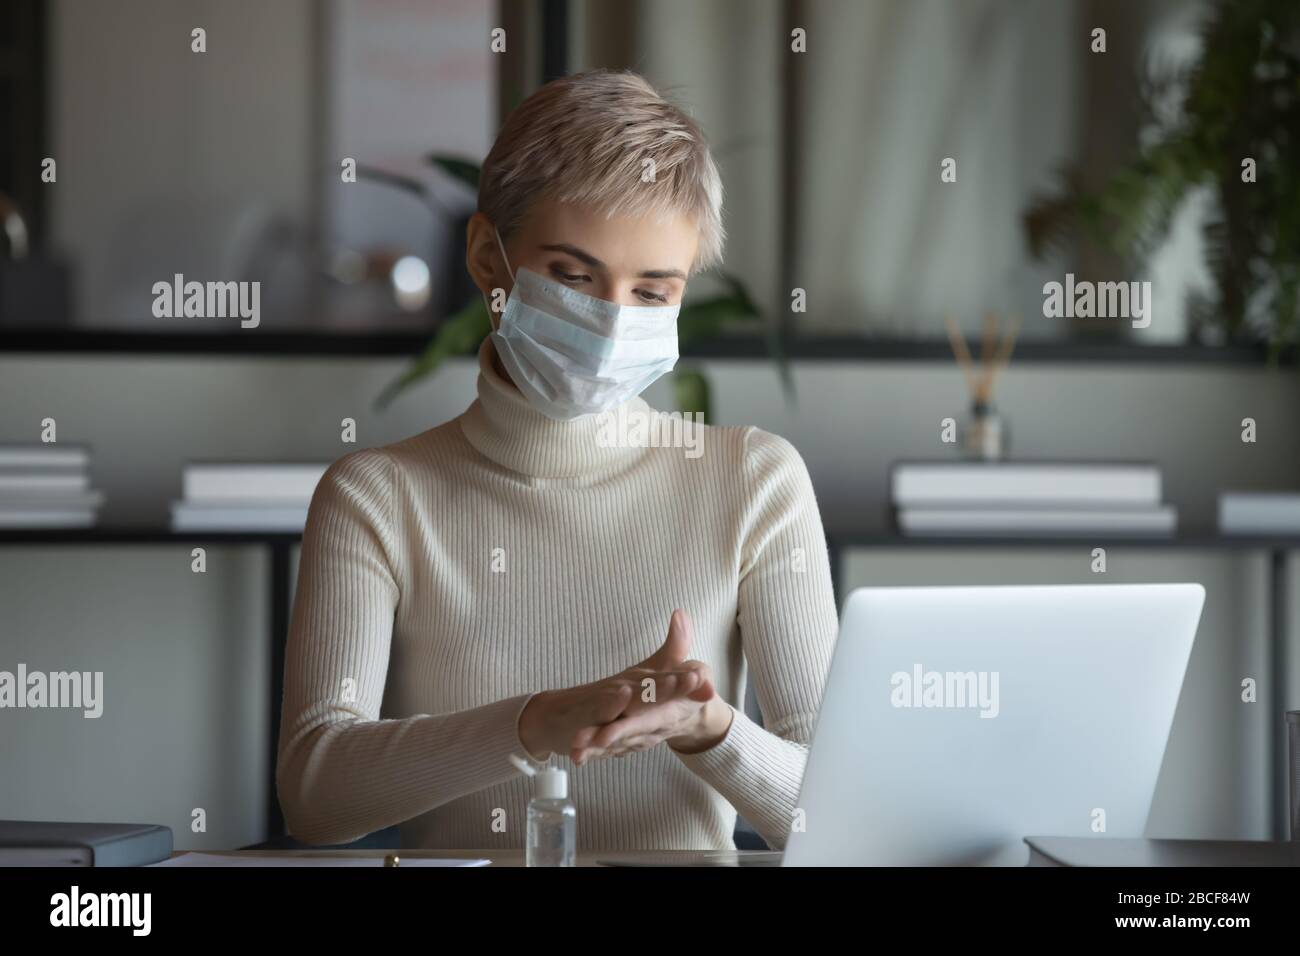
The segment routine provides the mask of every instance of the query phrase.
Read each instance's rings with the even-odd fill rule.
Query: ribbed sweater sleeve
[[[733,705],[733,721],[725,739],[707,750],[677,757],[727,799],[773,848],[783,849],[791,825],[838,627],[825,535],[809,473],[798,451],[784,438],[752,428],[746,434],[744,477],[748,493],[742,523],[737,613],[743,647],[766,728],[761,727]]]
[[[518,737],[518,718],[531,693],[451,713],[380,720],[396,610],[402,589],[398,544],[392,519],[395,465],[382,450],[366,449],[344,456],[327,469],[314,492],[304,533],[288,641],[276,785],[289,832],[307,844],[343,843],[400,822],[482,788],[518,775],[507,756],[525,753]]]

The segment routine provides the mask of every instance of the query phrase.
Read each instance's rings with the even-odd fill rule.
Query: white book
[[[892,502],[898,507],[964,505],[1021,505],[1114,506],[1131,507],[1159,505],[1161,496],[1161,473],[1156,465],[1145,463],[938,461],[934,462],[898,462],[891,471]]]
[[[21,511],[0,509],[0,529],[53,529],[94,527],[97,519],[97,510],[92,508],[56,509],[45,510],[33,508]]]
[[[39,494],[20,493],[4,494],[0,495],[0,514],[20,513],[30,510],[53,511],[75,511],[98,508],[104,500],[104,492],[97,490],[88,490],[80,493],[52,494],[43,493]]]
[[[186,501],[240,502],[255,501],[309,502],[317,484],[330,463],[284,462],[191,462],[184,467],[181,493]]]
[[[0,498],[16,495],[28,496],[72,494],[84,492],[89,489],[89,475],[85,470],[63,469],[55,471],[41,471],[25,469],[12,471],[0,470]]]
[[[943,508],[908,508],[897,511],[897,522],[901,533],[918,536],[969,536],[992,537],[1067,536],[1099,534],[1146,536],[1169,536],[1177,530],[1176,510],[1170,506],[1132,509],[1002,508],[951,509]]]
[[[276,531],[301,532],[305,527],[309,506],[306,501],[300,504],[271,502],[259,504],[173,501],[171,505],[172,529],[178,531]]]
[[[1219,527],[1222,534],[1258,534],[1263,535],[1300,534],[1300,492],[1224,492],[1219,495],[1218,506]]]
[[[0,443],[0,469],[21,468],[87,468],[89,464],[89,446],[78,443],[61,444],[55,443]]]

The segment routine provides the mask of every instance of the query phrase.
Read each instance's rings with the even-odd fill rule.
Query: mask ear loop
[[[493,228],[496,239],[509,275],[511,276],[512,284],[515,280],[515,276],[511,267],[502,241],[498,230],[494,224]],[[485,293],[483,296],[485,305],[491,317],[493,311]]]
[[[515,276],[513,270],[510,265],[503,243],[498,230],[494,224],[494,232],[508,272],[513,282],[515,281]]]

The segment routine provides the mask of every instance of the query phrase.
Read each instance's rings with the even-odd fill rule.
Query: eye
[[[637,290],[640,297],[645,301],[649,301],[663,304],[667,303],[668,299],[667,295],[653,293],[648,290]]]
[[[563,281],[570,282],[589,281],[589,277],[584,274],[573,274],[567,273],[557,266],[552,266],[552,271],[555,276]]]

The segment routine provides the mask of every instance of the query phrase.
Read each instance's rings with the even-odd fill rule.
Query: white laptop
[[[1025,836],[1140,837],[1143,833],[1205,595],[1199,584],[1165,585],[866,588],[851,593],[846,604],[794,821],[780,865],[1018,865],[1028,861]]]

